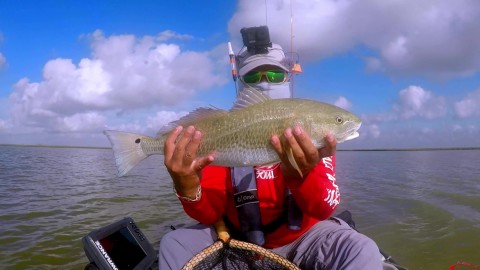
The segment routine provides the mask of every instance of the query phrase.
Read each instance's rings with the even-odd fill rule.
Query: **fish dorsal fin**
[[[233,110],[237,110],[245,108],[255,104],[262,103],[271,99],[270,97],[260,91],[259,91],[252,87],[248,86],[242,90],[236,100],[232,109]]]
[[[211,107],[201,107],[196,109],[184,116],[177,120],[171,122],[160,129],[157,135],[162,135],[169,132],[174,128],[181,125],[185,127],[190,125],[194,125],[198,122],[207,118],[217,116],[221,116],[228,112],[224,110]]]

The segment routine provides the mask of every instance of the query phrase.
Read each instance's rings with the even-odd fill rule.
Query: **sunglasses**
[[[249,72],[243,76],[243,82],[251,84],[258,83],[260,82],[262,77],[265,76],[268,82],[271,83],[282,83],[285,81],[286,77],[286,73],[283,71],[251,71]]]

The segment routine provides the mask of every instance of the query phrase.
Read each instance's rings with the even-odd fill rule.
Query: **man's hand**
[[[300,126],[293,127],[293,131],[290,127],[286,129],[283,135],[285,139],[284,142],[280,140],[279,136],[273,135],[270,142],[280,158],[282,162],[282,173],[287,177],[293,177],[298,178],[306,175],[319,163],[322,158],[335,155],[336,151],[336,139],[331,134],[327,134],[325,138],[325,146],[319,149],[316,149],[311,140],[310,135],[305,132]],[[288,156],[290,151],[298,167],[298,169],[290,162]]]
[[[173,180],[177,193],[182,196],[194,199],[200,182],[200,175],[201,169],[212,162],[214,158],[210,155],[205,157],[197,158],[197,154],[202,136],[201,132],[196,130],[193,126],[188,126],[182,135],[183,127],[178,125],[165,140],[164,149],[164,163],[169,173]]]

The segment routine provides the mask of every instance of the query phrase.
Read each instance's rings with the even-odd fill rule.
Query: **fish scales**
[[[195,124],[196,129],[202,132],[203,136],[202,143],[199,150],[199,155],[203,156],[215,151],[215,159],[214,164],[218,165],[227,166],[239,165],[250,166],[260,163],[263,164],[278,161],[278,157],[270,144],[270,139],[273,134],[281,135],[286,128],[292,124],[292,120],[294,116],[293,110],[294,104],[291,102],[286,103],[279,100],[274,100],[254,105],[244,109],[230,112],[220,117],[216,117]]]
[[[308,117],[309,113],[305,110],[311,108],[317,111],[323,106],[326,112],[329,106],[326,104],[322,104],[306,100],[296,99],[281,99],[277,100],[270,100],[266,102],[254,105],[241,110],[236,110],[220,115],[216,114],[201,121],[192,124],[203,134],[202,144],[200,146],[198,156],[204,156],[215,152],[215,159],[213,164],[224,166],[249,166],[272,163],[280,160],[270,143],[270,139],[273,134],[282,135],[285,129],[294,125],[301,125],[306,132],[310,133],[312,130],[312,122],[315,120]],[[159,143],[163,144],[166,134]]]

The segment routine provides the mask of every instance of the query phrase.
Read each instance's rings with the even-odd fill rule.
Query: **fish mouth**
[[[346,137],[344,140],[345,141],[353,139],[359,137],[359,134],[356,130],[354,133]]]
[[[343,133],[343,136],[339,136],[339,138],[337,138],[337,142],[342,142],[354,139],[360,136],[359,135],[358,129],[359,129],[361,125],[361,121],[360,123],[351,122],[349,125],[349,127],[346,132]]]

